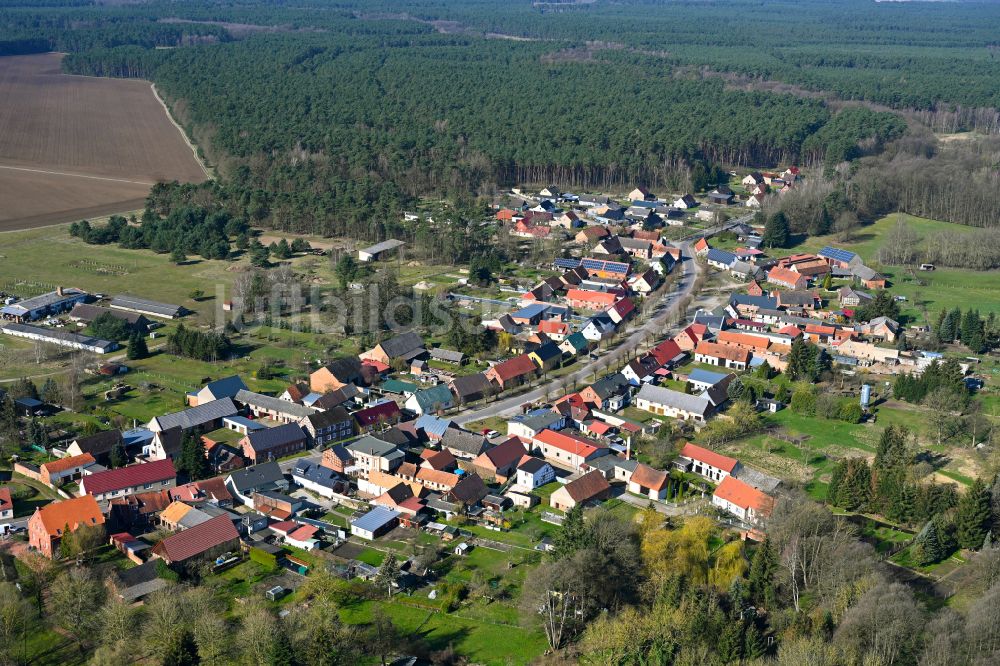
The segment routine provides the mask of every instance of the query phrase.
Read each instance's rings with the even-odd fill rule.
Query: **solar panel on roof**
[[[820,255],[828,257],[838,261],[849,262],[856,256],[855,253],[838,248],[827,246],[821,250]]]
[[[579,267],[581,265],[581,261],[579,259],[565,258],[558,258],[554,261],[554,265],[559,268],[571,269]]]

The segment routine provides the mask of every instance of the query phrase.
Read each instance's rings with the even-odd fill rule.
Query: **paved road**
[[[648,313],[646,321],[632,327],[629,336],[614,349],[596,359],[588,359],[586,364],[573,372],[558,379],[542,383],[539,387],[517,395],[499,400],[478,409],[467,411],[452,418],[457,424],[465,424],[483,419],[512,414],[518,411],[522,404],[544,400],[551,390],[554,382],[561,382],[566,384],[583,383],[597,371],[610,367],[649,338],[659,338],[665,331],[666,320],[674,311],[678,302],[686,296],[692,295],[694,284],[703,267],[694,259],[692,243],[703,237],[708,237],[742,223],[747,223],[753,216],[748,215],[699,232],[683,239],[679,246],[682,251],[681,269],[683,274],[671,292],[664,294]]]

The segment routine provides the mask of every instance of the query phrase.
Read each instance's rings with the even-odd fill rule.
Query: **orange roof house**
[[[750,361],[751,353],[744,348],[703,341],[698,344],[695,350],[695,358],[696,362],[738,369],[744,369]]]
[[[724,331],[720,331],[716,337],[717,342],[721,344],[740,347],[752,351],[758,351],[762,352],[767,350],[770,344],[768,339],[760,336],[728,330]]]
[[[54,486],[67,479],[78,478],[82,475],[82,470],[97,463],[95,459],[90,453],[84,453],[80,455],[69,456],[40,465],[40,480],[44,483]]]
[[[691,466],[691,471],[714,482],[718,482],[735,472],[740,464],[738,460],[687,442],[680,452],[680,457],[690,462]]]
[[[6,487],[0,487],[0,520],[5,520],[13,517],[13,502],[10,488]]]
[[[706,253],[711,249],[706,239],[701,237],[694,246],[695,251],[698,255]]]
[[[567,303],[572,307],[590,310],[601,310],[610,307],[618,298],[616,294],[611,293],[577,289],[571,289],[567,291],[566,298]]]
[[[702,324],[691,324],[684,329],[673,338],[681,350],[691,352],[706,335],[707,327]]]
[[[82,526],[104,525],[105,519],[95,498],[89,494],[83,496],[51,503],[37,509],[28,522],[29,545],[46,557],[51,558],[67,528],[72,533]]]
[[[795,271],[784,268],[774,267],[767,273],[767,280],[772,283],[794,290],[805,289],[808,285],[808,278],[804,275]]]
[[[732,476],[726,476],[713,493],[712,504],[735,515],[743,521],[752,523],[770,515],[774,505],[774,500],[766,494]]]

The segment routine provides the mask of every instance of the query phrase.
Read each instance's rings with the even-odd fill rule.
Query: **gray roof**
[[[385,354],[391,358],[403,357],[423,348],[423,340],[417,333],[410,331],[381,342],[380,345]]]
[[[303,440],[307,437],[301,427],[295,423],[287,423],[279,426],[252,431],[246,436],[254,452],[261,453],[273,448]]]
[[[314,409],[278,398],[257,393],[244,389],[238,391],[235,396],[235,400],[240,403],[279,413],[286,414],[292,417],[300,419],[316,413]]]
[[[404,245],[405,242],[394,239],[389,239],[360,250],[359,252],[374,255],[394,249]]]
[[[117,310],[95,305],[82,303],[77,303],[69,315],[70,317],[84,322],[89,323],[103,315],[110,315],[115,318],[122,320],[134,327],[141,328],[148,327],[148,321],[144,315],[140,313]]]
[[[75,345],[81,345],[100,349],[104,352],[111,351],[118,347],[117,342],[102,339],[61,330],[17,323],[8,323],[3,325],[2,330],[14,334],[20,333],[39,337],[51,340],[55,343],[69,343]]]
[[[259,464],[234,471],[230,474],[229,479],[236,490],[241,492],[280,482],[283,478],[283,474],[277,462],[271,461]]]
[[[111,307],[121,309],[128,310],[166,317],[179,317],[184,311],[183,306],[154,301],[140,298],[128,295],[119,295],[114,298],[111,303]]]
[[[243,380],[237,375],[226,377],[206,383],[202,390],[208,389],[215,399],[219,399],[223,397],[233,397],[241,390],[246,390],[247,387]]]
[[[302,460],[296,464],[292,471],[293,479],[300,478],[321,486],[328,488],[333,488],[340,480],[339,475],[334,471],[317,463],[316,461],[306,460]]]
[[[346,409],[340,406],[336,406],[330,409],[310,415],[306,417],[311,425],[315,428],[324,428],[334,424],[342,423],[346,421],[351,421],[352,417]]]
[[[642,399],[650,402],[667,406],[704,416],[709,411],[711,404],[707,397],[685,394],[678,391],[648,384],[644,384],[637,395],[636,400]]]
[[[472,455],[478,455],[486,449],[486,443],[485,439],[482,435],[465,430],[456,428],[448,428],[443,435],[441,439],[441,445],[447,448],[457,450]]]
[[[399,517],[400,513],[382,506],[378,506],[359,518],[351,522],[351,526],[373,533]]]
[[[744,305],[755,306],[759,308],[777,309],[777,302],[776,298],[768,296],[754,296],[746,294],[731,294],[729,302],[732,305]]]
[[[616,468],[621,468],[633,473],[639,462],[634,459],[625,459],[613,454],[609,453],[598,458],[586,461],[586,466],[593,469],[597,469],[606,474],[612,471]]]
[[[543,410],[545,411],[535,412],[529,414],[516,416],[512,421],[518,422],[531,429],[537,431],[541,431],[562,420],[563,416],[551,410]]]
[[[237,414],[237,409],[231,398],[226,397],[199,406],[153,418],[148,425],[152,429],[155,425],[160,430],[166,430],[175,427],[180,427],[185,430],[192,429],[219,419]]]
[[[727,251],[714,248],[710,248],[705,258],[709,261],[712,261],[724,264],[730,266],[737,261],[736,255]]]
[[[398,451],[396,446],[372,436],[367,435],[344,447],[349,451],[362,453],[382,457]]]
[[[852,274],[862,280],[871,280],[877,278],[879,274],[874,270],[862,264],[853,266],[850,270]]]
[[[491,384],[484,374],[482,372],[456,378],[452,380],[451,384],[455,393],[460,397],[475,395],[480,395],[486,391]]]
[[[73,288],[63,289],[61,294],[57,291],[53,291],[33,297],[28,298],[3,308],[4,314],[20,315],[27,314],[28,312],[61,304],[75,299],[82,295],[86,295],[86,292]]]
[[[739,480],[757,489],[767,493],[773,492],[780,484],[781,480],[755,469],[743,466],[740,466],[734,474]]]
[[[604,377],[590,386],[590,387],[602,400],[608,397],[626,392],[628,390],[629,382],[621,373],[614,373]]]
[[[461,363],[465,357],[462,352],[440,348],[434,348],[430,350],[430,356],[435,359],[453,363]]]

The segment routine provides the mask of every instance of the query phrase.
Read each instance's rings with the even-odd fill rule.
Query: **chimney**
[[[62,286],[57,286],[56,288],[56,292],[59,297],[60,295],[60,297],[64,295]]]

